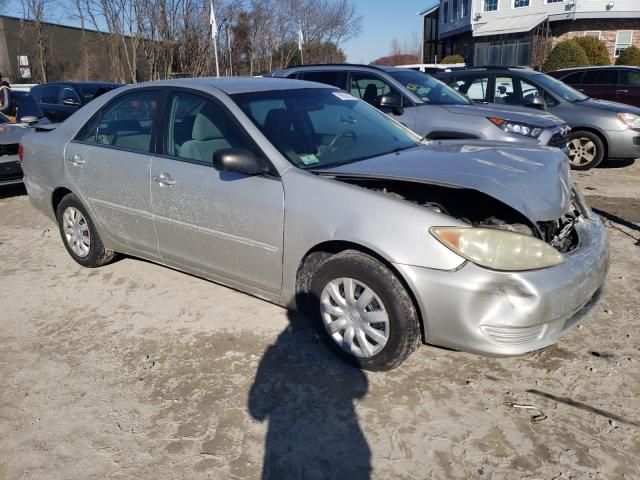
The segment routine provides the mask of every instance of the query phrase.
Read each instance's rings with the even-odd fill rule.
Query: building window
[[[452,17],[454,21],[457,20],[458,16],[458,0],[453,0],[452,9]]]
[[[592,37],[598,39],[599,41],[601,34],[601,32],[599,31],[585,31],[584,34],[584,36]]]
[[[443,23],[447,23],[448,21],[449,6],[448,2],[445,2],[443,5]]]
[[[483,3],[483,11],[486,12],[494,11],[498,10],[498,4],[499,0],[484,0]]]
[[[562,3],[566,0],[545,0],[546,5],[547,4]]]
[[[627,48],[631,46],[632,44],[633,31],[617,31],[615,49],[615,56],[619,56],[622,51]]]
[[[469,0],[462,0],[462,12],[461,17],[463,17],[463,18],[467,16],[469,12]]]
[[[531,0],[513,0],[513,8],[529,7],[529,1]]]

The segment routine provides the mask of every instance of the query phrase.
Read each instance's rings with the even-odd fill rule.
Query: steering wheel
[[[328,152],[330,152],[335,146],[335,145],[338,141],[339,140],[344,137],[351,137],[354,142],[357,137],[357,135],[354,131],[350,130],[349,130],[339,133],[336,134],[329,144],[326,150]]]

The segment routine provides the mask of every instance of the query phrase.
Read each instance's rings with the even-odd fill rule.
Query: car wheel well
[[[604,147],[604,154],[603,159],[606,160],[608,151],[608,144],[606,139],[603,134],[599,131],[593,128],[587,127],[572,127],[571,134],[574,134],[582,131],[591,133],[599,137],[603,143]]]
[[[362,245],[353,242],[336,240],[322,243],[317,245],[307,252],[300,263],[296,277],[296,303],[299,309],[303,310],[307,303],[313,274],[324,261],[338,254],[348,250],[357,251],[368,255],[374,258],[383,264],[395,275],[405,288],[410,297],[418,316],[421,333],[422,341],[426,343],[426,333],[424,329],[423,315],[414,293],[403,277],[393,264],[376,252]]]
[[[69,189],[62,187],[58,187],[60,188],[55,189],[52,195],[52,206],[54,214],[57,219],[57,210],[58,206],[62,200],[65,196],[72,193]]]

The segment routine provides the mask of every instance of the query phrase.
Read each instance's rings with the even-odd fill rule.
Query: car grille
[[[19,144],[10,144],[6,145],[4,144],[0,144],[0,156],[9,155],[16,155],[18,154]]]
[[[538,325],[527,327],[492,326],[488,325],[485,325],[481,327],[482,332],[494,343],[502,345],[519,345],[529,343],[534,341],[542,335],[545,325]]]
[[[564,125],[554,134],[552,136],[547,144],[549,146],[563,149],[567,147],[570,137],[571,128],[565,125]]]

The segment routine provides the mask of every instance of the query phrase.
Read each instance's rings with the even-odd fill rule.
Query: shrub
[[[543,71],[551,71],[566,68],[586,66],[590,65],[587,55],[580,45],[574,40],[572,39],[559,42],[553,49],[543,64]]]
[[[621,52],[619,56],[616,61],[616,65],[621,65],[640,66],[640,48],[634,46],[630,46]]]
[[[596,38],[589,36],[582,36],[574,38],[575,41],[585,52],[590,64],[594,66],[609,65],[611,64],[609,53],[604,42]]]
[[[456,54],[455,55],[451,55],[447,56],[441,60],[441,64],[450,64],[465,63],[465,60],[463,56]]]

